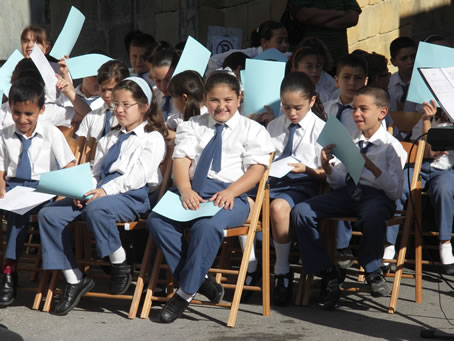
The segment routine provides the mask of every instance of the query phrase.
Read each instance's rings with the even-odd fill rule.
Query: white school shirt
[[[238,111],[225,123],[226,125],[222,132],[222,146],[221,169],[218,173],[212,169],[209,170],[208,177],[225,183],[233,183],[246,173],[250,166],[256,164],[261,164],[268,167],[270,154],[275,149],[271,141],[270,135],[264,127],[256,122],[248,118],[240,115]],[[216,130],[215,126],[218,122],[213,119],[210,114],[206,114],[193,117],[188,121],[181,123],[178,127],[175,142],[176,143],[172,159],[189,157],[192,161],[189,171],[191,180],[203,150],[215,134]]]
[[[78,130],[76,131],[76,135],[86,137],[87,139],[93,137],[97,140],[101,138],[103,133],[106,120],[106,111],[108,108],[107,104],[104,103],[102,107],[96,110],[89,112],[83,119],[79,126]],[[110,120],[110,128],[114,127],[118,125],[118,123],[113,107],[112,110],[112,116]]]
[[[155,86],[152,88],[153,94],[153,96],[156,96],[156,99],[158,107],[162,110],[162,107],[165,101],[164,95],[160,89]],[[172,115],[177,114],[179,113],[174,104],[173,98],[171,98],[170,101],[170,106],[167,119]]]
[[[59,129],[51,125],[42,122],[38,119],[36,127],[30,138],[33,137],[30,148],[28,151],[32,173],[31,180],[39,180],[42,173],[57,170],[64,167],[71,162],[75,160],[74,156],[63,135]],[[6,171],[6,179],[13,178],[16,176],[16,171],[22,149],[22,141],[17,137],[16,132],[28,139],[27,137],[17,130],[15,125],[10,125],[2,130],[0,141],[0,171]]]
[[[164,159],[166,151],[165,141],[162,135],[158,131],[146,132],[144,129],[148,122],[143,122],[133,130],[134,134],[124,141],[121,147],[119,156],[109,169],[109,173],[118,172],[123,174],[101,186],[108,195],[112,195],[124,193],[131,190],[138,189],[148,184],[149,187],[158,185],[161,181],[162,177],[159,166]],[[111,131],[98,142],[92,171],[94,184],[96,184],[100,181],[101,167],[102,163],[109,149],[116,143],[121,132],[126,133],[125,128],[124,129]]]
[[[318,82],[316,85],[316,90],[320,97],[321,102],[324,103],[330,100],[336,99],[339,95],[339,90],[336,86],[335,80],[334,79],[331,75],[324,71],[322,71]]]
[[[303,119],[298,122],[300,128],[296,129],[293,141],[292,156],[293,156],[308,167],[316,169],[321,167],[321,151],[323,147],[316,142],[325,124],[325,122],[318,117],[310,110]],[[288,128],[291,123],[285,115],[275,119],[268,124],[267,129],[270,134],[272,142],[275,148],[275,160],[282,154],[289,138],[289,130]]]
[[[396,200],[400,199],[402,193],[404,176],[403,168],[406,162],[407,154],[399,141],[386,131],[385,127],[381,126],[368,141],[362,133],[358,132],[353,139],[354,143],[358,146],[358,141],[367,141],[373,144],[368,150],[366,156],[383,172],[377,179],[372,172],[365,167],[361,174],[359,183],[365,185],[379,189],[384,191],[387,196],[392,200]],[[337,158],[332,169],[332,173],[327,178],[328,183],[335,189],[340,188],[346,185],[346,181],[347,169]]]
[[[401,97],[402,97],[404,88],[406,84],[401,78],[398,71],[390,76],[388,87],[388,91],[390,98],[390,107],[389,111],[397,111],[397,102],[395,101],[400,101]],[[412,112],[416,111],[416,103],[410,102],[406,100],[404,104],[404,110],[402,111],[408,112]]]
[[[342,113],[340,118],[340,122],[344,125],[352,136],[353,136],[359,132],[359,130],[356,125],[353,118],[353,108],[346,108]],[[335,100],[328,101],[327,103],[324,103],[324,108],[327,115],[336,117],[339,107],[339,105],[344,105],[338,96]],[[386,121],[382,119],[381,125],[386,129]],[[347,104],[352,106],[353,102]]]
[[[151,89],[155,86],[155,85],[150,75],[149,71],[145,72],[146,73],[139,74],[131,67],[129,68],[128,68],[130,76],[131,77],[136,76],[134,77],[139,77],[145,80],[149,85]]]
[[[179,113],[175,113],[169,116],[166,122],[168,129],[175,131],[180,123],[184,122],[184,119],[183,114]],[[206,106],[204,106],[200,108],[200,115],[203,115],[209,112]]]
[[[100,108],[104,105],[104,101],[103,100],[100,96],[96,96],[86,97],[87,96],[80,91],[82,84],[79,84],[75,89],[76,94],[80,96],[83,99],[87,101],[91,101],[90,108],[92,111]]]

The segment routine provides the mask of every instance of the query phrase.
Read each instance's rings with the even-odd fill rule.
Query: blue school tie
[[[126,141],[131,135],[136,134],[133,132],[127,134],[122,132],[121,132],[117,141],[115,144],[111,146],[106,155],[101,165],[101,172],[100,176],[102,181],[108,174],[110,174],[109,170],[113,163],[117,160],[120,153],[121,147],[125,140]]]
[[[215,135],[213,137],[205,147],[202,153],[195,170],[192,182],[192,189],[199,194],[207,177],[210,166],[212,163],[212,168],[218,173],[221,169],[222,145],[222,132],[226,125],[219,123],[215,125],[216,131]]]
[[[347,173],[346,180],[346,184],[350,193],[351,197],[355,200],[359,200],[361,195],[361,189],[359,186],[359,182],[357,186],[351,177],[349,173]],[[366,154],[368,150],[373,144],[369,142],[360,140],[358,143],[360,151],[362,154]]]
[[[17,137],[18,137],[22,144],[22,151],[19,157],[19,160],[18,165],[16,171],[16,178],[25,179],[31,179],[31,173],[32,175],[30,160],[28,154],[28,150],[30,149],[33,137],[26,139],[23,135],[16,133],[15,133]]]
[[[169,115],[170,108],[170,104],[171,96],[164,96],[165,101],[163,105],[162,106],[162,111],[164,119],[166,122]]]
[[[106,118],[102,135],[100,136],[103,137],[110,131],[110,121],[112,117],[112,113],[111,109],[107,109],[105,113]]]
[[[401,103],[405,103],[407,96],[409,88],[409,85],[411,84],[405,84],[407,85],[402,85],[403,92],[401,97],[400,100]]]
[[[336,117],[340,122],[342,114],[346,109],[352,108],[352,106],[350,105],[344,105],[340,103],[338,103],[339,105],[338,111],[336,115]]]
[[[286,157],[288,157],[292,155],[293,149],[293,142],[296,129],[300,128],[300,126],[299,124],[291,123],[288,128],[289,130],[289,137],[286,145],[282,153],[275,161],[277,161]]]

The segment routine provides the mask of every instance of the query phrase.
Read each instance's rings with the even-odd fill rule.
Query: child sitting
[[[389,96],[383,89],[364,87],[353,98],[353,118],[359,132],[353,136],[353,140],[358,146],[366,162],[357,186],[353,181],[342,162],[330,163],[333,158],[332,151],[333,145],[324,146],[321,154],[322,166],[326,173],[328,182],[334,191],[317,196],[295,206],[291,218],[297,236],[305,273],[322,273],[322,291],[325,309],[334,309],[340,296],[339,285],[343,280],[343,274],[337,265],[333,265],[330,257],[325,249],[318,227],[321,220],[328,217],[342,217],[353,216],[358,218],[354,225],[362,231],[363,235],[359,249],[359,264],[366,270],[366,278],[372,296],[386,296],[390,291],[380,270],[386,231],[386,220],[392,216],[395,210],[395,201],[400,198],[402,192],[403,178],[402,165],[406,160],[406,152],[398,141],[385,130],[381,123],[389,109]]]
[[[35,78],[24,77],[14,82],[9,93],[9,105],[14,123],[3,129],[0,135],[0,198],[4,197],[5,193],[17,186],[37,187],[40,174],[62,168],[66,168],[74,165],[74,156],[63,135],[58,128],[40,121],[39,117],[44,111],[44,86]],[[23,215],[7,212],[8,230],[8,239],[5,254],[5,261],[3,270],[0,276],[0,306],[6,306],[12,303],[16,295],[17,277],[16,264],[22,252],[24,243],[26,237],[30,214],[35,213],[39,210],[35,209]]]

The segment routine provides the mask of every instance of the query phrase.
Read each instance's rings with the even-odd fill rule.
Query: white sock
[[[443,265],[450,264],[454,263],[454,257],[452,251],[452,247],[451,243],[440,243],[439,246],[440,260]]]
[[[395,245],[387,245],[384,249],[383,259],[394,259],[395,253]],[[384,262],[383,261],[383,265],[388,266],[389,264],[390,263]]]
[[[82,272],[77,268],[73,269],[62,270],[62,271],[64,275],[66,282],[70,284],[77,284],[82,280],[83,276]]]
[[[258,262],[256,258],[255,249],[255,243],[253,243],[249,261],[247,273],[254,273],[257,269]],[[241,235],[243,236],[239,236],[239,241],[242,252],[244,252],[247,236]],[[245,283],[246,285],[250,285],[249,284],[252,279],[251,276],[247,276]]]
[[[115,251],[111,254],[109,256],[110,262],[113,264],[120,264],[126,261],[126,255],[125,251],[123,247],[121,247]]]
[[[179,288],[176,293],[178,295],[182,298],[188,302],[192,302],[191,301],[195,295],[195,293],[193,294],[189,294],[185,292],[180,288]]]
[[[274,274],[277,275],[285,274],[289,273],[290,269],[289,262],[289,257],[291,244],[290,242],[281,244],[274,241],[274,245],[276,257],[276,260],[274,268]],[[288,288],[288,280],[286,277],[284,280],[284,286]]]

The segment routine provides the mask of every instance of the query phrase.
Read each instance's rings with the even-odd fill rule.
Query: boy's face
[[[100,91],[101,97],[107,105],[107,106],[111,107],[112,100],[113,96],[113,92],[112,92],[117,83],[114,79],[110,79],[103,82],[100,86]]]
[[[19,131],[28,137],[32,134],[35,129],[39,115],[45,110],[44,105],[41,109],[38,105],[36,98],[35,100],[31,101],[22,102],[10,103],[10,107],[12,115],[12,118],[15,123],[17,130]]]
[[[83,90],[91,97],[94,96],[99,96],[100,94],[100,87],[97,81],[97,77],[95,76],[89,76],[91,77],[87,77],[83,78],[82,85]]]
[[[388,108],[384,106],[377,106],[376,102],[374,97],[370,95],[366,95],[362,94],[354,97],[353,102],[353,119],[358,129],[361,130],[365,137],[369,138],[380,128],[381,122],[385,117],[388,111]]]
[[[355,94],[359,89],[367,85],[367,78],[364,71],[361,67],[354,67],[346,65],[340,70],[339,74],[335,76],[336,85],[340,90],[340,97],[344,104],[350,103],[352,101]]]
[[[144,59],[145,51],[146,53],[146,48],[142,47],[138,47],[133,45],[131,45],[129,54],[131,66],[135,71],[136,73],[141,74],[147,72],[149,70],[147,65]]]
[[[394,66],[398,67],[399,73],[405,76],[410,77],[412,72],[416,55],[416,48],[412,47],[406,47],[408,48],[404,48],[400,49],[395,58],[391,58],[391,61]]]

